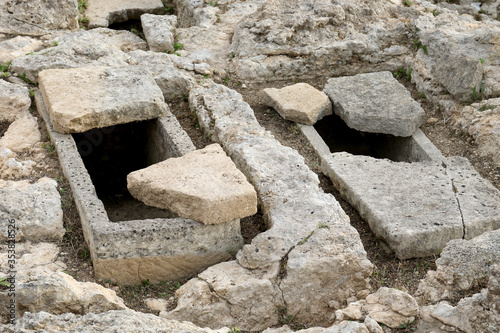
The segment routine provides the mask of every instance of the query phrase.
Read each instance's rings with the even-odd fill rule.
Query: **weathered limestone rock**
[[[274,108],[284,119],[308,125],[312,125],[325,116],[332,114],[332,106],[328,96],[324,93],[305,83],[299,83],[281,89],[269,88],[263,90],[264,99],[264,103]]]
[[[34,82],[38,82],[38,73],[46,69],[53,69],[58,68],[62,69],[92,66],[105,66],[116,67],[128,65],[128,59],[127,52],[139,49],[147,50],[147,43],[139,37],[128,31],[99,28],[90,30],[83,30],[63,35],[53,39],[49,42],[54,46],[39,52],[19,57],[13,60],[10,70],[20,74],[25,74],[27,78]]]
[[[175,30],[177,23],[177,17],[173,15],[159,15],[143,14],[141,17],[141,22],[146,40],[147,40],[150,51],[161,52],[165,51],[174,52],[174,42]]]
[[[0,121],[13,121],[18,118],[26,114],[31,104],[31,100],[29,96],[29,92],[27,88],[22,86],[10,83],[0,79]]]
[[[200,326],[218,327],[225,326],[235,327],[235,322],[240,321],[238,328],[251,331],[257,330],[271,326],[278,322],[280,318],[277,309],[282,303],[279,289],[269,278],[275,277],[277,272],[252,271],[242,267],[235,261],[229,261],[210,267],[196,278],[189,281],[176,292],[178,303],[176,309],[170,312],[160,314],[161,317],[172,319],[181,318]]]
[[[151,77],[153,77],[155,81],[162,91],[166,100],[182,96],[186,96],[189,94],[189,90],[195,85],[195,80],[185,72],[179,69],[184,69],[194,71],[194,64],[183,57],[179,57],[175,55],[171,55],[163,53],[153,53],[140,50],[136,50],[129,53],[131,65],[137,65],[143,67]]]
[[[15,152],[19,152],[23,150],[28,149],[41,140],[41,135],[38,126],[37,119],[28,113],[23,117],[19,118],[12,123],[4,134],[0,139],[0,147],[10,148],[9,149]]]
[[[490,182],[483,178],[478,173],[466,158],[458,157],[452,157],[448,159],[446,171],[452,182],[454,191],[457,199],[464,224],[464,239],[470,239],[476,237],[484,233],[485,231],[496,230],[500,228],[500,191],[493,186]]]
[[[66,266],[65,263],[60,260],[60,248],[54,243],[33,243],[29,242],[17,243],[16,242],[15,249],[16,260],[15,269],[18,272],[30,270],[32,272],[36,271],[39,272],[48,273],[65,270]],[[11,270],[8,261],[8,244],[4,244],[0,246],[0,275],[4,276]]]
[[[36,39],[22,36],[18,36],[13,38],[0,42],[0,64],[4,65],[10,62],[17,57],[22,56],[33,51],[38,51],[43,48],[43,43]]]
[[[169,301],[165,299],[157,299],[149,298],[144,301],[147,307],[152,310],[160,312],[165,312],[169,304]]]
[[[292,315],[297,322],[326,326],[335,321],[335,310],[342,308],[344,301],[352,297],[356,297],[357,292],[367,289],[373,266],[366,257],[366,253],[351,229],[335,226],[326,226],[320,225],[307,240],[295,247],[288,255],[288,259],[286,263],[286,275],[280,283],[280,290],[282,291],[288,315]],[[337,284],[323,283],[330,280],[337,281]],[[344,278],[349,275],[349,279]]]
[[[3,182],[0,186],[0,225],[3,230],[0,239],[3,240],[11,239],[9,235],[15,236],[16,241],[24,240],[39,241],[46,241],[50,240],[59,241],[65,232],[63,225],[63,213],[61,207],[60,196],[57,190],[57,185],[56,181],[46,178],[42,178],[37,183],[30,185],[27,181],[19,182]],[[8,225],[13,219],[15,221],[16,233],[8,232]]]
[[[500,166],[500,131],[497,130],[500,128],[500,98],[493,98],[460,108],[456,108],[452,115],[454,121],[461,129],[465,131],[474,138],[478,145],[478,152],[484,156],[490,156]]]
[[[494,97],[500,93],[499,70],[500,58],[494,55],[498,52],[498,35],[500,31],[500,22],[491,19],[486,22],[477,21],[470,15],[457,15],[452,11],[440,11],[438,15],[423,15],[414,20],[421,47],[414,59],[410,61],[409,66],[413,68],[412,79],[420,91],[424,91],[437,102],[444,99],[448,99],[447,94],[451,93],[456,99],[469,101],[474,99]]]
[[[33,160],[22,161],[18,161],[13,157],[9,157],[0,167],[0,177],[3,179],[18,179],[30,176],[33,170],[33,168],[36,164]]]
[[[161,0],[144,0],[139,2],[132,0],[93,0],[88,2],[88,6],[85,13],[89,20],[89,28],[107,27],[113,23],[122,22],[133,19],[139,19],[141,15],[145,13],[160,14],[164,13],[164,7]]]
[[[348,223],[348,218],[331,195],[327,195],[318,187],[319,181],[316,175],[308,169],[297,152],[278,143],[273,136],[259,125],[250,107],[237,92],[221,85],[209,83],[205,86],[191,90],[189,99],[192,110],[196,112],[202,126],[212,137],[221,144],[256,189],[264,216],[269,227],[267,231],[258,235],[237,254],[237,261],[222,264],[212,267],[179,289],[177,308],[165,315],[171,318],[181,318],[203,326],[218,327],[225,325],[247,330],[262,330],[279,322],[278,308],[290,307],[297,317],[307,318],[307,324],[317,322],[332,324],[335,302],[341,304],[358,292],[369,288],[368,278],[371,274],[372,266],[367,259],[357,233]],[[325,297],[310,292],[311,285],[315,282],[318,293],[336,293],[329,313],[320,313],[325,307]],[[342,277],[325,273],[328,269],[345,271]],[[290,276],[282,281],[278,274],[283,267]],[[315,281],[311,283],[304,283],[304,276]],[[349,259],[352,271],[344,265]],[[310,259],[318,262],[303,262]],[[297,304],[287,304],[288,300]]]
[[[218,224],[246,217],[257,213],[257,196],[253,187],[246,179],[218,144],[212,144],[200,150],[194,151],[177,158],[171,158],[143,169],[130,173],[127,177],[127,188],[134,197],[148,205],[173,211],[181,217],[190,218],[205,224]]]
[[[134,311],[128,310],[116,310],[99,313],[88,313],[83,316],[70,313],[55,315],[44,312],[32,313],[26,312],[23,317],[17,320],[15,326],[7,325],[0,325],[0,331],[7,333],[24,333],[33,332],[34,329],[39,330],[45,330],[45,332],[60,333],[71,331],[75,331],[87,333],[112,331],[126,333],[151,332],[190,333],[227,333],[230,329],[224,328],[215,331],[207,328],[200,328],[190,323],[164,319],[154,315]]]
[[[465,158],[450,158],[444,164],[434,163],[414,163],[392,162],[388,160],[380,160],[365,156],[357,156],[346,153],[335,153],[325,159],[322,168],[339,190],[369,224],[374,233],[391,247],[401,259],[439,254],[451,239],[472,238],[486,231],[498,229],[500,225],[499,207],[500,203],[500,192],[478,174]]]
[[[488,270],[491,265],[498,261],[500,254],[500,230],[488,232],[470,240],[454,240],[449,242],[441,254],[440,258],[436,261],[437,271],[429,271],[425,279],[420,282],[416,295],[419,303],[428,302],[434,303],[443,300],[450,300],[455,299],[461,295],[463,291],[470,290],[479,286],[485,286],[488,278]]]
[[[90,67],[70,69],[53,69],[40,72],[40,89],[47,105],[54,129],[62,133],[84,132],[91,129],[160,117],[165,114],[168,108],[164,101],[162,92],[151,77],[144,74],[141,68],[129,66],[117,68],[97,67]]]
[[[34,273],[29,271],[25,271],[16,275],[16,303],[17,315],[21,316],[26,312],[35,312],[44,311],[55,314],[63,314],[69,312],[77,314],[96,313],[105,312],[111,310],[124,310],[126,307],[121,298],[117,297],[115,291],[103,287],[95,283],[87,282],[79,282],[67,274],[62,272],[50,273]],[[8,297],[4,292],[1,296],[0,303],[5,306],[5,302],[10,302]]]
[[[408,45],[404,33],[406,29],[404,21],[411,15],[388,1],[337,1],[333,3],[327,0],[313,1],[292,1],[280,0],[259,2],[253,12],[238,20],[231,46],[230,52],[234,52],[235,56],[233,63],[235,73],[241,80],[256,81],[293,77],[312,77],[326,74],[331,76],[348,75],[369,71],[392,70],[402,66],[403,58],[410,50],[403,45]]]
[[[417,101],[413,100],[406,88],[395,79],[390,72],[377,72],[379,73],[360,74],[350,77],[342,77],[329,79],[324,91],[332,101],[334,105],[334,112],[342,118],[349,127],[363,132],[382,133],[405,137],[410,136],[423,124],[425,113]]]
[[[46,0],[14,1],[0,0],[0,33],[11,34],[36,36],[41,35],[45,35],[48,31],[53,30],[68,29],[73,30],[78,28],[78,5],[76,1],[72,0]]]
[[[365,300],[361,300],[350,304],[347,308],[341,310],[341,317],[356,320],[363,320],[367,317],[393,328],[398,328],[402,325],[414,321],[419,314],[419,307],[415,299],[410,295],[402,291],[390,288],[382,287],[376,293],[368,295]]]
[[[382,327],[368,317],[367,318],[364,323],[355,322],[351,321],[343,321],[327,328],[321,327],[315,327],[301,330],[302,332],[307,333],[383,333]],[[295,332],[287,324],[279,328],[271,328],[267,329],[262,333],[290,333]]]
[[[471,297],[463,298],[455,307],[444,301],[435,305],[427,306],[422,308],[422,319],[417,332],[428,332],[434,329],[443,327],[443,324],[451,329],[445,331],[458,330],[468,333],[483,332],[496,332],[500,326],[500,264],[490,265],[488,286],[479,293],[475,294]]]

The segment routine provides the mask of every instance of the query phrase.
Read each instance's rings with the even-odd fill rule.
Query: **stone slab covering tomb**
[[[221,146],[217,144],[212,144],[200,150],[190,152],[178,158],[171,158],[132,173],[127,176],[128,189],[133,196],[149,205],[170,210],[185,218],[191,218],[206,224],[218,224],[253,215],[257,212],[257,195],[253,187],[225,153]]]
[[[101,67],[93,67],[66,69],[52,69],[43,71],[39,75],[40,89],[43,95],[55,130],[61,133],[74,133],[141,120],[154,119],[167,113],[162,92],[153,79],[144,73],[142,69],[128,66],[115,68]]]
[[[59,157],[63,171],[70,184],[81,220],[84,234],[92,256],[96,278],[107,279],[123,284],[136,284],[146,280],[156,283],[166,280],[175,280],[189,276],[219,262],[229,259],[243,244],[238,220],[216,225],[208,225],[189,219],[177,217],[169,218],[147,218],[125,221],[112,222],[107,214],[105,206],[97,194],[95,185],[91,179],[72,135],[55,132],[42,93],[36,92],[37,109],[43,116]],[[152,146],[147,149],[148,159],[155,163],[171,157],[179,157],[195,149],[191,141],[172,114],[166,109],[166,116],[152,120],[146,133]],[[94,144],[92,148],[96,150],[100,144],[99,135],[88,136],[88,144]]]
[[[349,77],[331,78],[323,90],[330,98],[334,105],[334,112],[342,118],[350,128],[365,132],[389,134],[406,137],[410,136],[423,124],[425,112],[421,107],[411,96],[404,86],[397,81],[390,72],[375,72],[377,73],[360,74]]]
[[[457,157],[447,159],[443,162],[425,163],[415,163],[393,162],[386,159],[377,159],[366,156],[357,156],[346,153],[335,153],[323,160],[323,168],[344,197],[353,205],[368,223],[376,236],[384,240],[400,259],[438,255],[451,239],[470,239],[479,235],[486,231],[495,230],[500,227],[500,192],[478,174],[466,159]]]
[[[332,106],[328,97],[325,93],[320,91],[306,83],[298,83],[281,89],[269,88],[263,89],[264,103],[272,107],[285,119],[308,125],[312,125],[325,116],[332,114]]]

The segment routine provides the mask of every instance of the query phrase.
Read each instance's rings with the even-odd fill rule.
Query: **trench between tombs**
[[[178,216],[170,211],[149,206],[134,198],[127,189],[126,177],[129,173],[162,161],[170,157],[167,151],[163,146],[156,120],[148,120],[90,130],[83,133],[76,133],[72,134],[81,157],[95,187],[97,195],[104,205],[110,221],[115,222],[156,218],[171,218]]]

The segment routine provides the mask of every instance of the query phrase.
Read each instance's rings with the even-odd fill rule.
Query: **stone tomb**
[[[500,192],[478,174],[465,158],[445,158],[421,130],[417,129],[413,135],[408,137],[399,137],[386,134],[359,132],[348,127],[339,116],[333,115],[324,118],[313,126],[298,125],[302,132],[306,136],[320,158],[322,171],[329,177],[340,192],[368,223],[374,234],[388,245],[400,259],[438,255],[451,239],[470,239],[480,235],[484,232],[500,228]]]
[[[43,96],[38,91],[36,98],[38,111],[43,117],[56,148],[65,175],[71,185],[76,205],[80,215],[85,237],[90,249],[96,276],[102,279],[107,279],[124,284],[135,284],[147,280],[156,283],[166,280],[174,280],[187,277],[217,263],[231,258],[244,244],[241,236],[239,220],[215,225],[206,225],[191,219],[164,216],[173,216],[171,212],[161,210],[160,216],[153,214],[148,218],[125,220],[112,218],[118,222],[112,222],[109,215],[110,207],[106,207],[99,196],[106,187],[94,182],[86,167],[83,160],[95,150],[99,150],[109,132],[119,131],[120,125],[76,135],[62,134],[54,131]],[[140,123],[136,129],[144,132],[146,148],[144,159],[147,166],[172,157],[179,157],[195,149],[190,139],[182,129],[173,115],[167,110],[167,114],[160,118]],[[148,214],[147,210],[142,210],[142,215]]]

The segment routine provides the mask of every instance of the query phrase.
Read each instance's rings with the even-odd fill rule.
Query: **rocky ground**
[[[84,332],[105,331],[136,332],[227,332],[247,331],[286,332],[300,330],[323,332],[497,332],[500,327],[500,231],[493,228],[472,239],[454,239],[436,256],[400,260],[379,238],[322,171],[320,158],[294,122],[285,119],[263,98],[263,88],[282,88],[302,81],[322,91],[330,78],[389,70],[426,112],[421,129],[444,156],[465,156],[482,177],[500,190],[500,1],[411,1],[387,0],[367,1],[203,0],[143,1],[140,5],[115,1],[0,1],[0,211],[2,232],[0,279],[1,332]],[[72,189],[58,162],[57,146],[39,113],[34,96],[40,87],[49,90],[47,69],[87,68],[85,77],[100,76],[100,66],[119,68],[129,76],[129,67],[149,77],[149,84],[163,94],[164,100],[198,150],[218,141],[257,190],[260,212],[240,221],[245,246],[229,260],[177,280],[128,285],[96,276],[91,251],[86,242]],[[91,79],[77,96],[87,102],[108,88]],[[16,293],[15,311],[10,309],[12,290]],[[9,237],[9,225],[15,224],[16,236]],[[13,287],[9,279],[12,269],[17,270]],[[9,256],[15,238],[15,263]],[[8,325],[14,311],[18,320]],[[304,213],[314,208],[314,218]],[[58,131],[71,131],[70,124]]]

